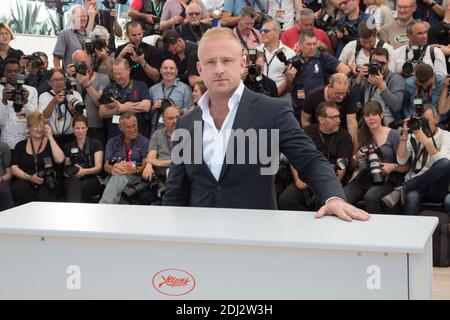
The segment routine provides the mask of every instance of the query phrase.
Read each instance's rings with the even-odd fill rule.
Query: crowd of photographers
[[[193,109],[206,89],[197,70],[197,44],[204,32],[217,25],[231,28],[241,43],[247,66],[241,76],[243,83],[251,90],[283,100],[292,105],[293,112],[306,133],[329,161],[343,185],[348,201],[374,213],[393,213],[418,214],[426,202],[438,204],[450,213],[449,185],[450,181],[450,109],[448,69],[450,65],[450,0],[323,0],[302,1],[298,0],[131,0],[128,15],[131,19],[122,28],[117,20],[116,4],[125,4],[127,0],[102,0],[103,9],[99,9],[96,0],[86,0],[71,8],[69,27],[60,32],[51,59],[42,51],[26,54],[9,46],[14,36],[7,24],[0,24],[0,71],[2,78],[0,89],[0,210],[32,201],[56,201],[149,204],[160,204],[171,162],[171,137],[177,119]],[[298,173],[282,156],[276,182],[280,210],[314,210],[318,207],[314,195]],[[123,32],[128,40],[117,47],[115,37]]]

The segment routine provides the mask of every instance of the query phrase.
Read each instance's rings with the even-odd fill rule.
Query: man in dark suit
[[[328,162],[301,129],[293,115],[292,108],[284,102],[255,93],[245,88],[240,78],[245,66],[245,59],[241,54],[239,40],[227,28],[212,28],[205,33],[200,42],[198,52],[199,59],[198,70],[208,90],[199,102],[199,107],[179,120],[172,140],[179,142],[173,145],[172,156],[173,164],[170,169],[163,204],[170,206],[184,206],[271,209],[277,208],[274,178],[276,171],[270,168],[274,163],[278,165],[279,150],[289,159],[324,205],[319,210],[316,217],[321,217],[327,214],[334,214],[347,221],[354,219],[365,220],[369,219],[369,214],[345,202],[345,196],[342,188]],[[249,139],[237,139],[239,128],[249,135]]]

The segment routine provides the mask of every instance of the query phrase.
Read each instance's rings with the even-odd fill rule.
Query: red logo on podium
[[[189,293],[194,289],[195,285],[195,280],[193,276],[189,273],[183,270],[179,269],[165,269],[155,274],[152,280],[153,287],[159,292],[165,295],[172,296],[180,296],[185,295]]]

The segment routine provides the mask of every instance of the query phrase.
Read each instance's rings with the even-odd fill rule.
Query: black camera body
[[[424,117],[424,99],[422,98],[414,98],[413,102],[414,106],[414,114],[410,119],[408,123],[408,128],[410,132],[424,128],[428,128],[428,122]]]
[[[161,105],[161,109],[163,110],[173,105],[173,101],[169,99],[163,98],[165,99],[162,99]]]
[[[325,13],[326,14],[320,15],[316,20],[315,18],[314,23],[315,27],[324,31],[329,35],[327,36],[332,36],[334,32],[334,29],[337,23],[336,19],[330,15]]]
[[[84,48],[86,52],[90,55],[93,55],[95,52],[95,50],[104,50],[102,49],[108,48],[108,46],[105,40],[97,38],[93,40],[89,39],[86,39],[84,44]]]
[[[409,77],[413,75],[415,69],[418,65],[422,63],[422,60],[426,50],[427,46],[411,46],[410,50],[411,49],[413,53],[413,58],[409,60],[408,53],[406,58],[408,59],[406,61],[402,66],[403,77]]]
[[[129,202],[141,194],[146,191],[154,192],[157,196],[158,200],[161,201],[164,194],[166,190],[166,187],[163,181],[162,181],[156,174],[150,182],[144,181],[136,183],[132,185],[127,186],[122,192],[121,196],[125,201]]]
[[[12,95],[13,95],[12,99],[13,103],[13,108],[16,113],[22,112],[21,111],[23,107],[23,86],[25,83],[25,76],[19,73],[16,84],[12,90]]]
[[[272,17],[263,12],[259,12],[261,13],[261,18],[255,21],[253,28],[260,30],[264,24],[268,21],[272,20]]]
[[[122,161],[124,160],[120,157],[113,156],[108,162],[108,164],[113,166],[114,165],[121,162]]]
[[[368,145],[368,146],[360,148],[360,151],[365,154],[366,167],[369,169],[372,179],[373,183],[377,185],[383,183],[383,176],[381,170],[381,165],[380,160],[378,156],[379,151],[380,153],[380,148],[371,144]]]
[[[248,66],[248,75],[252,77],[256,77],[260,75],[261,75],[262,71],[260,66],[257,63],[256,65],[257,55],[257,50],[255,49],[249,49],[248,52],[248,56],[251,63]]]
[[[82,61],[77,61],[74,66],[75,68],[76,73],[84,75],[87,75],[88,69],[88,67],[86,63]]]
[[[108,91],[104,92],[103,93],[101,97],[100,97],[98,101],[99,105],[102,104],[108,104],[113,103],[113,100],[112,99],[116,100],[120,103],[124,103],[126,102],[122,97],[120,93],[117,88],[113,85]]]
[[[290,65],[291,65],[297,69],[297,70],[301,70],[303,66],[306,62],[302,55],[300,54],[298,54],[294,56],[289,59],[287,59],[283,50],[279,50],[275,53],[280,62],[284,63],[286,67]]]
[[[343,158],[339,158],[341,159],[338,159],[335,165],[333,165],[333,168],[336,174],[340,171],[346,169],[348,167],[349,163],[348,159]]]
[[[367,64],[368,68],[368,74],[371,75],[377,75],[382,72],[382,66],[379,62],[375,61],[371,61]]]
[[[44,179],[44,184],[48,187],[50,191],[54,191],[57,187],[57,183],[56,172],[53,168],[53,162],[52,158],[48,157],[43,158],[44,164],[44,170],[39,172],[38,172],[37,176]]]
[[[35,69],[39,69],[44,66],[43,62],[37,54],[33,54],[31,55],[26,55],[25,54],[24,59],[28,60],[29,65],[30,63],[31,68]]]

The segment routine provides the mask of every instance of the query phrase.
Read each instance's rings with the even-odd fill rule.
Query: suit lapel
[[[245,132],[249,127],[254,115],[257,108],[257,104],[258,96],[245,87],[235,116],[235,118],[232,127],[233,131],[237,129],[241,129]],[[219,182],[222,180],[231,165],[226,163],[226,156],[225,156],[221,171],[219,178]],[[230,145],[230,140],[234,137],[230,134],[230,138],[227,143],[227,152]],[[236,154],[234,160],[236,159]]]

